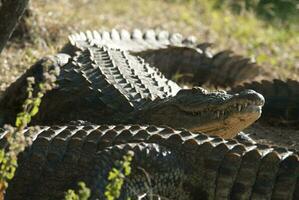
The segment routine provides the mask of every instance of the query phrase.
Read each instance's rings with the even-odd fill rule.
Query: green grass
[[[0,88],[2,90],[20,74],[40,57],[55,53],[67,40],[67,35],[77,30],[84,30],[120,28],[128,29],[141,28],[165,29],[175,32],[180,32],[184,35],[193,35],[197,37],[199,42],[211,42],[215,43],[214,50],[231,49],[243,55],[255,58],[259,64],[273,72],[274,77],[289,78],[297,78],[296,73],[299,67],[299,30],[298,25],[294,23],[290,23],[285,26],[279,24],[269,23],[256,17],[252,12],[244,12],[240,15],[232,14],[229,9],[224,8],[220,9],[213,9],[214,0],[209,1],[199,0],[153,0],[149,1],[143,0],[138,1],[132,0],[123,1],[111,0],[65,0],[53,1],[37,0],[32,2],[33,16],[27,19],[30,27],[31,41],[18,40],[10,43],[0,57]]]

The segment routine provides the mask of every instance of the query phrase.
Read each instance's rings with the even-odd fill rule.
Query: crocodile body
[[[209,43],[197,44],[194,37],[183,38],[180,34],[173,34],[163,31],[161,32],[147,31],[143,33],[139,30],[136,30],[131,33],[123,30],[119,31],[114,30],[110,32],[87,31],[86,33],[74,34],[70,36],[70,42],[64,46],[61,52],[74,56],[78,49],[85,49],[92,44],[107,45],[117,48],[121,48],[135,55],[141,56],[147,62],[161,70],[167,77],[174,77],[177,72],[182,73],[185,78],[193,84],[202,84],[208,82],[215,85],[227,85],[232,86],[243,81],[247,81],[260,73],[261,68],[254,63],[250,63],[250,59],[233,55],[231,51],[223,51],[213,55],[208,50]],[[284,120],[288,124],[296,124],[297,119],[296,110],[299,109],[295,100],[288,101],[296,96],[292,92],[286,93],[286,91],[296,91],[298,83],[297,81],[282,82],[278,85],[271,81],[264,81],[259,84],[255,82],[236,87],[231,91],[240,91],[243,89],[254,89],[263,95],[266,100],[266,105],[263,111],[262,119],[266,122],[275,120],[275,124],[280,121]],[[16,98],[21,97],[10,91],[3,102],[8,102],[11,95]],[[277,99],[274,94],[280,93],[280,107],[277,103]],[[9,120],[4,120],[4,122],[15,120],[15,115],[11,115]],[[20,80],[16,82],[20,85],[26,84]],[[281,112],[289,116],[281,118]],[[190,73],[194,75],[191,79],[188,79]],[[232,80],[233,77],[238,77],[238,80]],[[38,77],[38,71],[34,74]],[[3,107],[9,107],[6,103]],[[84,105],[80,105],[83,110]],[[87,94],[81,94],[82,97]],[[267,92],[264,91],[268,87]],[[25,99],[23,95],[21,99]],[[217,82],[224,81],[221,83]]]
[[[261,95],[251,90],[229,95],[225,92],[209,92],[202,88],[183,89],[174,82],[165,78],[157,69],[145,63],[143,59],[132,55],[123,50],[111,48],[97,44],[90,44],[89,47],[80,49],[72,56],[65,54],[59,54],[52,59],[53,66],[58,66],[61,72],[57,80],[58,87],[46,94],[43,98],[39,113],[31,123],[40,125],[63,124],[76,120],[83,120],[99,124],[107,123],[112,124],[121,123],[125,124],[132,123],[162,125],[168,125],[175,128],[186,128],[190,130],[203,132],[227,138],[231,138],[259,118],[264,100]],[[18,110],[25,98],[26,78],[32,75],[38,80],[42,77],[43,64],[44,60],[40,60],[17,81],[8,88],[0,103],[0,107],[5,123],[13,123]]]
[[[264,70],[250,59],[234,54],[231,50],[226,50],[215,53],[208,49],[212,43],[197,43],[195,37],[191,36],[185,38],[181,35],[177,33],[170,33],[166,31],[159,31],[147,30],[143,32],[136,28],[133,32],[113,30],[111,32],[103,31],[90,31],[74,34],[69,37],[70,42],[64,46],[61,52],[67,53],[72,55],[77,49],[82,49],[86,48],[92,44],[106,45],[113,48],[119,48],[128,51],[132,54],[142,57],[149,64],[158,68],[167,78],[174,78],[178,73],[183,75],[179,80],[182,82],[188,82],[197,85],[207,84],[217,86],[233,86],[245,81],[250,80],[261,74],[267,74]]]
[[[299,117],[298,113],[299,107],[298,97],[299,89],[299,82],[295,80],[290,80],[284,81],[276,79],[272,80],[253,81],[257,76],[264,77],[269,76],[262,68],[248,58],[234,54],[231,50],[226,50],[213,54],[208,48],[212,45],[208,43],[197,44],[196,39],[191,36],[185,38],[177,33],[169,33],[165,31],[157,32],[152,30],[142,31],[136,29],[131,32],[123,30],[119,31],[113,30],[109,32],[105,31],[90,31],[74,34],[69,37],[70,42],[63,47],[62,51],[72,55],[77,49],[85,49],[91,44],[97,44],[106,45],[127,50],[132,54],[142,57],[148,63],[157,68],[168,78],[175,78],[179,72],[181,78],[176,79],[180,82],[196,85],[201,85],[206,84],[216,86],[220,86],[231,87],[230,91],[235,93],[248,89],[252,89],[263,95],[266,100],[266,104],[263,108],[262,121],[272,125],[285,124],[289,126],[293,126],[297,124]]]
[[[276,110],[275,97],[262,88],[273,88],[269,91],[276,91],[285,82],[280,82],[277,87],[277,81],[248,84],[231,90],[244,92],[230,94],[223,92],[209,92],[201,88],[183,89],[176,83],[164,77],[159,70],[171,78],[178,71],[184,74],[193,73],[193,77],[187,81],[200,84],[210,82],[220,86],[235,85],[259,73],[259,67],[245,58],[232,55],[230,51],[225,51],[212,55],[207,50],[208,44],[197,45],[192,38],[183,39],[178,35],[148,31],[144,33],[136,30],[131,34],[126,31],[98,32],[89,32],[72,35],[68,44],[56,56],[40,60],[6,90],[0,102],[2,123],[13,122],[25,98],[26,78],[33,75],[39,82],[42,78],[44,62],[49,61],[62,70],[57,82],[59,86],[47,94],[43,99],[38,116],[34,119],[33,124],[65,124],[73,120],[85,120],[94,123],[111,125],[68,126],[42,127],[42,131],[35,133],[34,143],[20,157],[20,165],[7,193],[7,199],[61,199],[63,192],[72,187],[79,181],[85,181],[92,190],[93,199],[102,198],[108,172],[112,167],[115,160],[120,159],[129,150],[135,152],[132,175],[125,184],[122,199],[128,196],[140,196],[145,193],[150,195],[144,184],[148,181],[137,166],[141,166],[150,174],[153,192],[171,199],[299,199],[299,177],[298,152],[277,147],[271,147],[263,145],[241,144],[233,140],[225,140],[215,136],[207,136],[198,132],[192,133],[186,130],[153,126],[166,124],[172,127],[184,128],[230,138],[257,119],[264,99],[255,91],[242,91],[245,88],[252,88],[262,92],[269,99],[274,99],[268,102],[266,112],[271,114],[272,104]],[[295,87],[297,83],[288,81],[287,86]],[[128,125],[136,123],[148,125]],[[112,125],[121,123],[127,125]]]
[[[218,137],[212,137],[198,133],[194,134],[184,129],[176,130],[166,127],[131,125],[90,125],[88,126],[68,126],[42,127],[39,132],[35,132],[33,145],[20,156],[19,166],[15,177],[8,188],[7,199],[61,199],[66,190],[74,187],[77,181],[84,181],[92,190],[92,199],[104,199],[102,195],[106,184],[108,173],[114,165],[115,160],[120,160],[124,154],[131,149],[135,154],[132,164],[132,174],[127,178],[123,188],[123,195],[121,199],[130,196],[134,199],[146,193],[147,195],[156,194],[173,199],[299,199],[299,167],[298,152],[292,151],[282,148],[263,145],[241,144],[234,140],[224,140]],[[151,184],[148,189],[145,185],[149,180]],[[144,171],[149,174],[150,180],[146,178]]]

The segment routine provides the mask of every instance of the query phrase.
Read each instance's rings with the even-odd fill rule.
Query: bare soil
[[[299,130],[294,128],[286,127],[272,126],[264,124],[259,123],[255,123],[248,128],[243,131],[249,135],[255,141],[259,143],[276,146],[281,146],[292,149],[299,150]]]

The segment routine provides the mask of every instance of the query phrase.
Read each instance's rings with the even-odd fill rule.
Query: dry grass
[[[14,40],[10,42],[0,58],[0,85],[2,90],[27,68],[39,58],[46,55],[53,54],[67,42],[67,35],[75,31],[81,31],[97,29],[101,29],[122,28],[131,30],[135,28],[146,29],[146,28],[161,29],[165,29],[175,32],[180,32],[184,35],[195,35],[200,42],[212,42],[216,43],[215,49],[224,49],[229,48],[241,54],[253,57],[262,65],[276,72],[276,76],[284,78],[290,77],[295,78],[299,67],[299,40],[298,27],[285,29],[268,25],[263,22],[256,19],[252,14],[248,13],[238,16],[233,15],[227,10],[213,10],[211,1],[197,0],[182,1],[166,0],[129,0],[125,1],[109,0],[60,0],[56,1],[44,0],[32,1],[33,15],[28,19],[31,37],[31,41],[18,41]]]

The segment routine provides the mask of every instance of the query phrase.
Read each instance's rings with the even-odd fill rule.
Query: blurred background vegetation
[[[231,9],[235,14],[240,14],[244,12],[252,12],[260,19],[277,24],[282,24],[285,26],[289,26],[289,23],[298,23],[299,15],[298,5],[299,1],[297,0],[215,0],[215,8],[222,8],[227,7]]]
[[[144,29],[167,30],[171,32],[180,32],[185,36],[192,35],[196,36],[199,42],[210,42],[214,43],[213,51],[230,49],[240,54],[253,58],[263,67],[271,71],[274,77],[283,78],[298,78],[299,66],[299,0],[293,0],[137,0],[128,0],[124,1],[112,0],[36,0],[31,2],[30,7],[0,58],[0,85],[2,90],[27,68],[38,59],[44,56],[56,53],[67,41],[67,36],[75,31],[122,29],[132,30],[136,28]]]

